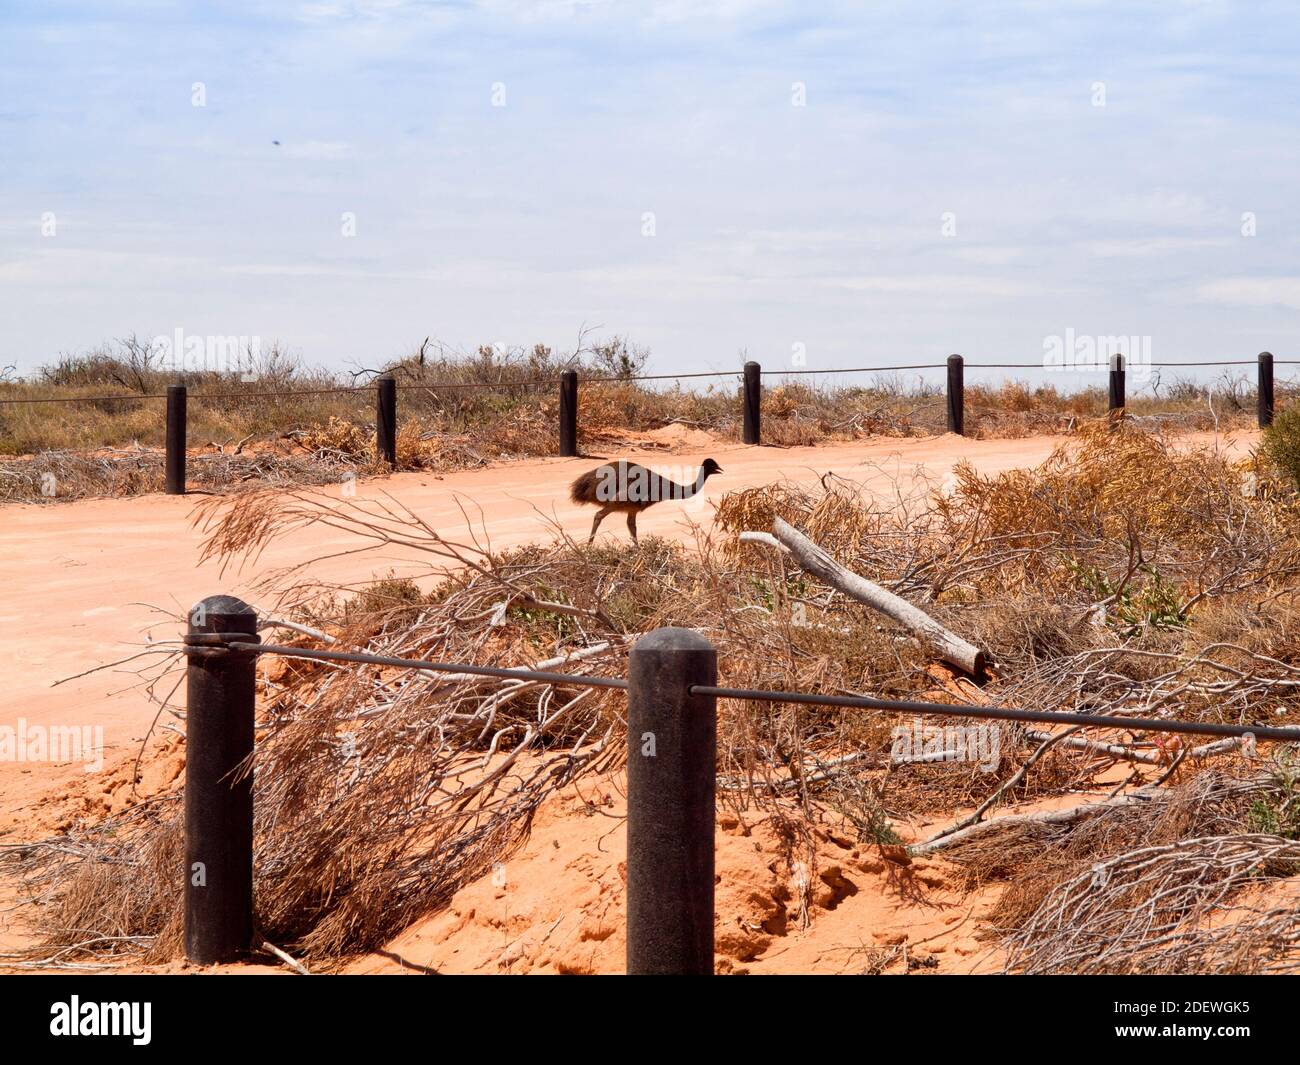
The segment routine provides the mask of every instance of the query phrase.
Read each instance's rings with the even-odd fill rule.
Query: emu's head
[[[711,475],[723,472],[722,468],[711,458],[706,458],[702,464],[700,473],[701,479],[705,479]]]

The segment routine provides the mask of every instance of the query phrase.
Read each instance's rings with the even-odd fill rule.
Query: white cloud
[[[135,284],[155,282],[158,278],[179,276],[183,273],[206,270],[211,266],[204,258],[143,252],[121,252],[68,246],[64,248],[41,249],[24,258],[0,263],[0,281],[41,285],[52,287],[102,286],[126,283]]]
[[[325,0],[300,4],[297,10],[298,17],[305,22],[321,22],[339,19],[380,19],[409,10],[413,5],[407,0],[337,0],[333,2]]]
[[[354,153],[352,147],[345,142],[307,141],[299,144],[289,143],[283,145],[283,152],[291,158],[309,160],[337,161],[351,157]]]
[[[1184,190],[1161,188],[1144,194],[1123,196],[1112,200],[1106,198],[1104,190],[1098,189],[1099,206],[1085,212],[1091,218],[1135,223],[1146,226],[1158,225],[1171,227],[1197,225],[1205,222],[1212,210],[1204,197]]]
[[[996,266],[1004,266],[1024,257],[1031,250],[1024,245],[976,245],[954,249],[954,253],[958,258],[981,265]]]
[[[1232,278],[1201,284],[1196,291],[1198,298],[1224,304],[1248,306],[1278,306],[1300,310],[1300,276],[1265,278]]]
[[[1115,239],[1084,242],[1082,248],[1097,258],[1115,258],[1156,256],[1209,248],[1222,248],[1235,242],[1231,238],[1150,237],[1146,238]]]
[[[851,290],[908,296],[921,295],[940,300],[956,297],[1022,298],[1028,296],[1036,287],[1017,280],[936,274],[907,276],[887,275],[834,278],[825,279],[826,284]]]

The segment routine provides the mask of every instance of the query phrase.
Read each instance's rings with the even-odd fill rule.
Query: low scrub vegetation
[[[1265,431],[1261,450],[1264,459],[1288,478],[1293,485],[1300,486],[1300,406],[1291,406],[1280,411],[1272,424]]]
[[[965,466],[946,489],[917,476],[886,497],[829,475],[816,491],[782,483],[724,496],[712,526],[688,546],[648,537],[638,546],[549,542],[500,552],[466,534],[444,539],[392,500],[349,501],[305,492],[251,492],[202,505],[207,556],[235,561],[324,521],[388,561],[395,541],[408,547],[410,565],[353,589],[315,583],[308,562],[262,585],[261,613],[300,626],[284,639],[395,656],[621,675],[634,639],[661,624],[692,626],[718,647],[724,684],[951,702],[958,724],[962,705],[988,703],[1162,720],[1279,725],[1300,723],[1300,531],[1296,488],[1256,458],[1239,463],[1128,426],[1087,428],[1037,469],[984,476]],[[1007,724],[992,763],[894,760],[891,735],[917,722],[905,714],[723,700],[719,710],[719,803],[737,811],[762,810],[783,828],[792,912],[806,914],[814,838],[832,833],[876,848],[905,885],[908,854],[942,855],[970,885],[1002,890],[986,933],[1012,972],[1257,972],[1299,964],[1300,914],[1280,892],[1300,871],[1294,751],[1265,745],[1167,743],[1161,733],[1127,730],[1054,732]],[[624,750],[622,692],[276,659],[259,672],[257,921],[269,939],[326,966],[381,945],[516,851],[546,798],[590,774],[617,772]],[[30,958],[175,957],[179,946],[181,806],[175,784],[127,812],[9,855],[49,941]],[[995,665],[981,684],[953,672],[905,632],[817,581],[769,544],[741,540],[740,532],[769,530],[779,516],[837,558],[991,651]],[[151,666],[143,678],[166,716],[178,659]],[[902,825],[919,812],[947,828],[910,839]],[[986,818],[985,811],[1006,804],[1039,811]]]
[[[81,355],[61,357],[26,380],[0,380],[0,401],[84,398],[81,403],[0,403],[0,500],[48,501],[157,491],[163,482],[164,395],[167,385],[180,382],[189,386],[188,438],[196,487],[215,492],[258,479],[271,483],[326,483],[311,473],[313,464],[331,477],[371,473],[375,447],[375,376],[391,372],[399,382],[399,468],[443,470],[470,468],[504,459],[554,454],[558,447],[558,376],[571,367],[581,372],[579,443],[593,451],[631,445],[669,446],[647,435],[674,425],[704,431],[723,441],[740,435],[739,378],[672,384],[632,380],[647,369],[648,352],[623,338],[580,344],[570,355],[544,347],[453,352],[426,341],[413,356],[344,374],[312,368],[276,347],[262,357],[256,381],[231,372],[174,373],[148,344],[133,337]],[[778,447],[885,436],[924,436],[946,430],[943,392],[918,377],[886,374],[839,378],[824,386],[811,377],[765,378],[763,441]],[[966,433],[977,438],[1066,432],[1108,413],[1104,387],[1071,392],[1009,380],[997,386],[970,383],[966,390]],[[1132,395],[1126,417],[1147,428],[1210,429],[1249,426],[1253,420],[1247,378],[1226,376],[1211,387],[1183,380],[1166,383],[1157,376]],[[1281,385],[1278,402],[1284,407],[1291,390]]]

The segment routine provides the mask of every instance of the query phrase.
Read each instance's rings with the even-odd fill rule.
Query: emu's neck
[[[668,486],[667,494],[659,498],[686,499],[692,497],[702,489],[708,476],[702,469],[693,484],[683,485],[671,480],[664,479],[663,483]]]

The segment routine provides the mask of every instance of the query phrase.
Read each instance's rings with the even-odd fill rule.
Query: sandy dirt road
[[[53,687],[53,682],[139,650],[144,628],[157,621],[156,638],[176,638],[180,627],[149,609],[149,604],[180,615],[199,599],[218,592],[241,594],[257,605],[247,588],[259,574],[354,544],[342,536],[316,535],[273,545],[252,569],[221,575],[217,563],[197,564],[202,535],[190,525],[197,498],[157,496],[0,508],[0,726],[102,727],[106,764],[135,752],[155,713],[127,672],[100,672]],[[885,492],[920,468],[940,480],[964,457],[985,473],[1038,464],[1062,439],[1053,437],[981,441],[946,436],[914,440],[884,440],[817,448],[781,449],[716,446],[710,451],[726,472],[708,482],[703,505],[665,502],[649,510],[639,521],[641,535],[689,536],[690,522],[711,523],[713,502],[729,491],[785,478],[810,483],[828,471],[862,482],[868,491]],[[390,493],[447,535],[465,531],[462,505],[469,508],[498,548],[550,537],[548,521],[557,521],[568,533],[585,539],[593,512],[568,502],[567,483],[594,463],[590,458],[533,460],[446,475],[402,474],[357,485],[358,498]],[[20,827],[32,799],[87,767],[74,762],[0,760],[0,829]],[[311,572],[322,579],[355,582],[402,567],[394,556],[369,555],[331,562]],[[704,454],[654,454],[640,460],[688,480]],[[1184,438],[1189,444],[1216,445],[1243,455],[1254,442],[1254,433],[1221,438],[1205,433]],[[601,537],[627,537],[623,521],[615,514],[602,526]]]

